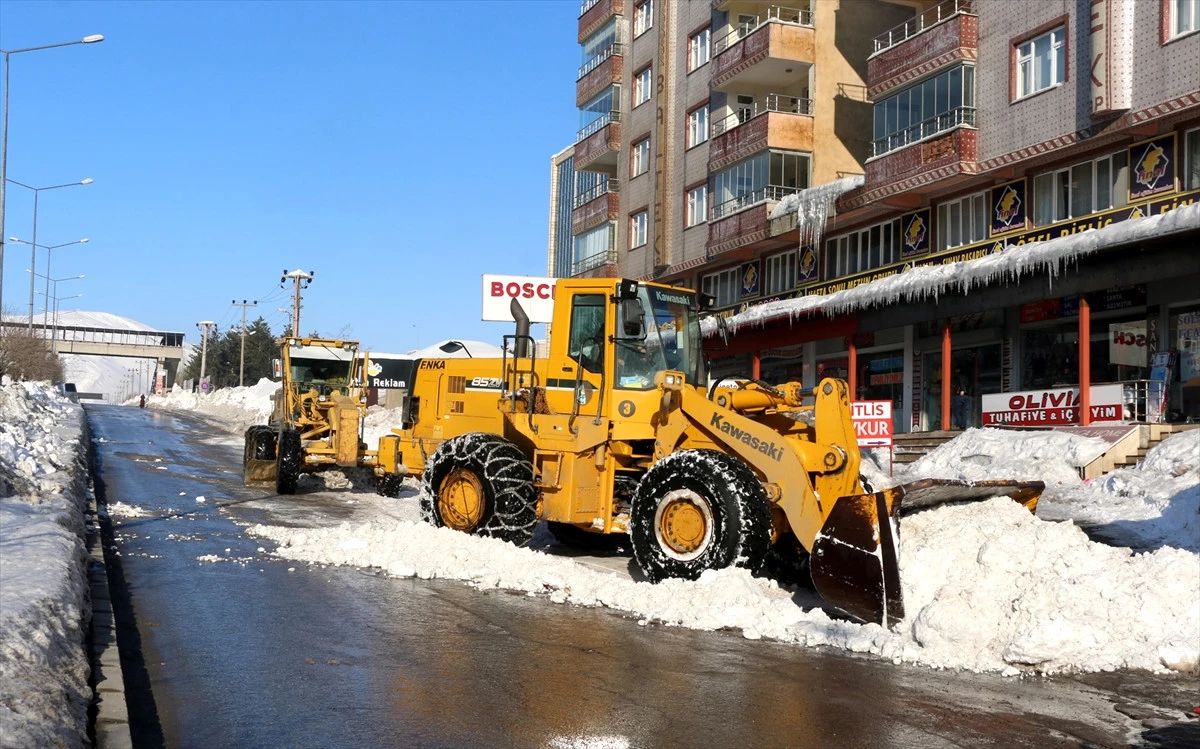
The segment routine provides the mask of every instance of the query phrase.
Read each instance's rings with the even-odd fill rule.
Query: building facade
[[[1089,401],[1092,382],[1124,383],[1122,416],[1145,418],[1145,391],[1157,353],[1170,354],[1168,411],[1176,418],[1200,417],[1200,253],[1195,206],[1200,179],[1200,0],[965,0],[886,2],[831,0],[792,9],[734,0],[643,3],[603,1],[584,4],[579,31],[585,58],[576,97],[583,113],[601,100],[608,113],[584,124],[575,148],[577,170],[608,169],[624,188],[607,190],[602,207],[575,209],[575,255],[588,231],[607,231],[611,242],[595,272],[667,281],[711,292],[736,331],[729,347],[714,353],[714,374],[815,382],[825,375],[848,378],[860,399],[891,400],[897,432],[973,426],[997,419],[996,396],[1074,386]],[[913,291],[915,280],[944,276],[910,270],[945,266],[970,283]],[[611,39],[607,58],[588,57],[598,38]],[[1157,235],[1136,219],[1163,215]],[[1062,240],[1092,230],[1085,240]]]

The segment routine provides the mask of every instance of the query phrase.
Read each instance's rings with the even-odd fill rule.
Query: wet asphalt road
[[[135,747],[688,747],[962,747],[1199,746],[1200,718],[1186,715],[1200,704],[1197,677],[1118,673],[1069,678],[1019,680],[893,665],[877,659],[740,638],[738,634],[642,626],[612,611],[555,605],[544,599],[470,588],[455,582],[388,578],[353,569],[312,567],[271,558],[234,522],[281,522],[318,514],[347,517],[352,510],[335,491],[284,498],[240,485],[240,444],[194,418],[135,408],[87,406],[95,446],[98,498],[141,507],[147,516],[111,518],[106,537]],[[243,561],[201,562],[206,555]]]

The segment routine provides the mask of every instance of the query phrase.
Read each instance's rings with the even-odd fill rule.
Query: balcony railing
[[[763,202],[781,200],[788,195],[798,192],[804,188],[776,186],[767,186],[713,206],[713,219],[718,220],[744,209]]]
[[[740,23],[732,30],[715,41],[712,54],[716,56],[729,47],[733,46],[752,33],[765,23],[777,22],[809,27],[813,27],[813,15],[811,10],[786,8],[776,6],[772,6],[751,21]]]
[[[619,180],[610,177],[610,178],[575,196],[573,202],[572,208],[578,208],[606,194],[614,194],[619,193]]]
[[[620,112],[616,110],[604,114],[578,131],[576,141],[578,143],[584,140],[591,135],[597,132],[609,124],[620,122]]]
[[[599,0],[584,0],[580,7],[579,17],[581,17],[589,10],[601,1]]]
[[[961,14],[975,14],[976,0],[946,0],[939,4],[874,38],[874,52],[877,53],[896,45],[954,16]]]
[[[711,126],[711,136],[716,137],[745,123],[766,112],[776,112],[789,113],[812,116],[813,110],[813,100],[780,94],[768,94],[755,100],[750,104],[737,104],[738,111],[720,120],[714,121]]]
[[[617,253],[614,249],[610,249],[578,260],[572,264],[571,276],[575,276],[602,266],[617,263]]]
[[[623,50],[620,42],[615,42],[603,50],[597,55],[586,62],[580,67],[577,79],[581,79],[611,57],[615,55],[623,55]]]
[[[961,107],[946,112],[874,141],[872,147],[872,157],[879,156],[917,142],[937,134],[963,125],[975,126],[975,107]]]

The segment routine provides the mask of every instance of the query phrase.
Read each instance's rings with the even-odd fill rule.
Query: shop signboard
[[[1175,352],[1170,351],[1156,353],[1153,357],[1152,367],[1147,392],[1147,421],[1151,423],[1161,423],[1168,412],[1170,405],[1170,384],[1172,379],[1175,363]]]
[[[1037,322],[1047,320],[1056,319],[1061,316],[1060,303],[1060,299],[1049,299],[1022,305],[1020,309],[1020,323],[1026,323]]]
[[[1147,349],[1146,322],[1142,320],[1128,323],[1114,323],[1109,326],[1109,364],[1139,367],[1147,367]]]
[[[1024,179],[1021,179],[993,187],[990,194],[991,204],[991,218],[990,225],[991,235],[995,236],[1016,230],[1024,229],[1026,225],[1026,183]]]
[[[852,419],[859,447],[891,447],[893,435],[892,402],[887,400],[877,400],[873,401],[852,401]]]
[[[1080,391],[1078,387],[1071,387],[982,395],[982,421],[984,426],[1051,426],[1075,424],[1079,422]],[[1090,392],[1091,423],[1110,422],[1122,421],[1122,388],[1120,384],[1091,385]]]
[[[740,269],[741,289],[741,297],[753,297],[760,295],[760,281],[761,273],[759,260],[742,264]]]
[[[546,277],[514,276],[485,274],[482,277],[482,321],[514,322],[510,307],[511,301],[515,299],[519,302],[531,322],[538,323],[547,323],[552,322],[556,278]]]
[[[1173,190],[1175,183],[1175,137],[1172,133],[1129,146],[1129,162],[1131,166],[1129,182],[1129,199],[1132,201]]]
[[[819,262],[818,253],[812,245],[803,247],[800,251],[798,273],[798,283],[802,284],[808,282],[818,280],[819,272]]]
[[[905,259],[927,253],[930,249],[930,212],[929,207],[921,210],[906,214],[901,217],[902,240],[901,257]]]

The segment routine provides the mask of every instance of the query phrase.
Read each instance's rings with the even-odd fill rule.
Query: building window
[[[615,84],[606,88],[579,108],[580,120],[576,143],[582,140],[601,129],[614,119],[614,115],[618,110],[620,98],[620,87]]]
[[[581,43],[582,63],[579,72],[579,79],[589,72],[611,57],[616,50],[618,34],[616,16]]]
[[[686,137],[686,147],[689,148],[707,141],[709,132],[708,119],[708,106],[705,105],[688,113],[688,123]]]
[[[765,258],[764,293],[769,295],[789,291],[795,287],[797,274],[797,252],[794,250]]]
[[[635,107],[647,101],[651,98],[652,84],[652,69],[648,67],[635,75],[634,80],[634,105]]]
[[[1029,40],[1016,47],[1016,97],[1021,98],[1045,90],[1063,83],[1066,78],[1065,26],[1060,26],[1046,33]]]
[[[713,296],[716,300],[715,305],[719,307],[736,303],[740,298],[739,268],[731,268],[719,272],[703,276],[701,282],[702,292]]]
[[[1128,182],[1127,151],[1120,151],[1113,154],[1067,168],[1037,175],[1033,178],[1033,212],[1034,224],[1040,226],[1122,206],[1127,203]]]
[[[827,280],[842,277],[888,265],[899,261],[901,242],[901,223],[898,218],[865,229],[832,239],[827,242],[825,271]]]
[[[987,239],[989,228],[989,217],[986,193],[980,193],[957,200],[940,204],[937,212],[938,247],[939,251],[969,244]]]
[[[632,249],[645,245],[647,241],[648,215],[648,211],[644,210],[634,214],[630,217],[629,232],[629,247]]]
[[[1184,171],[1183,178],[1185,190],[1200,189],[1200,128],[1185,133],[1185,146],[1186,160],[1184,164]]]
[[[688,73],[710,62],[711,58],[711,28],[705,28],[689,38],[688,55]]]
[[[874,138],[872,155],[877,156],[961,125],[974,125],[975,114],[974,101],[974,67],[968,65],[953,68],[878,101],[874,105]]]
[[[1200,28],[1200,0],[1169,0],[1170,39],[1196,31]]]
[[[648,30],[652,27],[653,5],[653,0],[646,0],[635,5],[634,11],[634,34],[635,38]]]
[[[630,169],[630,177],[636,177],[648,171],[650,158],[649,139],[648,137],[632,145]]]
[[[702,185],[687,192],[687,204],[686,227],[691,227],[703,223],[707,220],[707,205],[708,189],[707,185]]]
[[[716,173],[712,180],[714,209],[713,218],[718,219],[756,204],[771,200],[777,201],[809,186],[810,155],[806,153],[770,151],[761,153]]]
[[[615,222],[607,222],[574,238],[574,257],[571,269],[571,274],[576,275],[593,269],[602,265],[615,262],[613,255],[613,241],[615,233]]]

